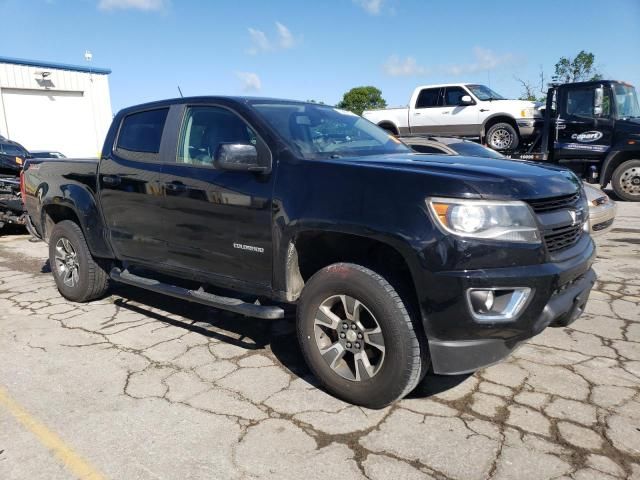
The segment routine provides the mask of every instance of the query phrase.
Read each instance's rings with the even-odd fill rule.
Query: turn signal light
[[[16,163],[19,165],[23,165],[23,159],[21,158],[16,156],[15,159]]]

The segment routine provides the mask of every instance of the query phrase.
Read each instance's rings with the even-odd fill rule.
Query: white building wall
[[[30,150],[55,150],[74,157],[93,157],[98,156],[112,118],[108,75],[74,71],[48,67],[30,66],[0,62],[0,134],[23,145]],[[48,76],[43,77],[42,72],[49,72]]]

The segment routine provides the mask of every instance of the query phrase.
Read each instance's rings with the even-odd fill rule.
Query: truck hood
[[[581,182],[571,171],[559,167],[532,162],[528,162],[477,157],[411,154],[389,155],[332,160],[334,162],[367,167],[409,172],[419,175],[430,176],[437,179],[438,191],[429,192],[430,195],[440,195],[447,196],[451,182],[463,182],[466,196],[489,199],[519,199],[526,200],[552,197],[573,194],[581,189]]]

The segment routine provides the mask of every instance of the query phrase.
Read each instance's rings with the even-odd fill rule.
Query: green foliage
[[[360,116],[364,110],[384,108],[388,105],[382,97],[382,93],[378,88],[371,86],[362,86],[353,88],[344,94],[342,101],[337,104],[337,107],[346,110],[348,110]]]
[[[555,75],[560,82],[567,83],[602,79],[602,75],[597,69],[595,65],[595,54],[581,50],[574,58],[566,57],[561,57],[559,61],[555,64]]]

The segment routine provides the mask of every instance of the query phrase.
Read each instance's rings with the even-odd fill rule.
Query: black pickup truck
[[[282,318],[287,304],[297,304],[297,332],[303,355],[322,385],[332,393],[351,402],[373,408],[382,407],[412,391],[430,367],[439,374],[467,373],[505,358],[518,344],[550,326],[564,326],[575,320],[582,311],[596,276],[591,268],[595,247],[586,230],[587,207],[580,180],[570,171],[556,167],[501,160],[416,154],[377,126],[351,113],[321,105],[273,99],[202,97],[163,101],[125,109],[117,114],[108,133],[100,160],[26,160],[22,179],[24,199],[35,233],[49,243],[51,268],[62,296],[82,303],[105,295],[110,280],[262,319]]]

